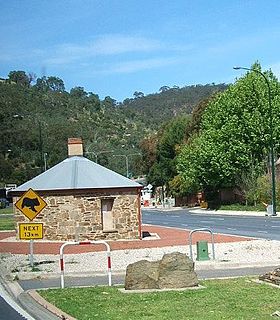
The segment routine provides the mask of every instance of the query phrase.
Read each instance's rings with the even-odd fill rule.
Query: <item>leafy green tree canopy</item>
[[[31,81],[31,80],[27,74],[26,75],[25,71],[11,71],[8,76],[8,78],[11,82],[15,82],[17,84],[24,86],[29,86]]]
[[[156,148],[156,161],[150,169],[149,176],[149,181],[155,186],[166,185],[168,190],[168,185],[170,180],[172,180],[177,173],[176,168],[176,164],[175,156],[176,158],[177,149],[183,141],[185,137],[187,128],[191,117],[186,115],[174,118],[163,127],[159,136]]]
[[[269,120],[269,111],[267,86],[261,75],[252,70],[238,80],[225,91],[217,95],[214,99],[210,101],[202,116],[201,129],[200,134],[192,139],[189,144],[184,146],[180,155],[179,155],[177,168],[179,173],[184,181],[185,193],[199,188],[216,190],[221,187],[235,186],[238,177],[244,172],[249,171],[252,158],[258,166],[266,159],[269,152],[269,135],[270,131]],[[280,136],[279,127],[280,121],[279,114],[280,110],[279,99],[279,84],[271,72],[265,73],[269,80],[272,89],[273,119],[274,128],[278,128],[273,132],[275,141],[279,141]],[[255,68],[260,71],[260,65],[256,64],[251,68]],[[280,148],[277,143],[276,150]]]
[[[53,76],[48,77],[44,76],[42,78],[38,78],[36,83],[35,87],[41,91],[45,91],[64,92],[65,90],[65,88],[63,80],[57,77]]]
[[[84,89],[83,87],[78,86],[76,87],[75,87],[70,90],[70,94],[72,97],[79,98],[83,98],[87,97],[87,93]]]

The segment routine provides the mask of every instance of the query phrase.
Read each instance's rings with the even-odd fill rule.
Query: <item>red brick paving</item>
[[[189,245],[189,235],[190,231],[186,230],[156,226],[144,225],[141,230],[152,234],[156,233],[161,239],[149,240],[134,240],[108,241],[112,250],[150,248],[159,247],[185,245]],[[0,253],[27,254],[29,253],[29,241],[13,242],[4,240],[9,237],[15,236],[15,232],[0,232]],[[34,254],[59,254],[59,250],[63,242],[48,242],[37,240],[34,243]],[[104,250],[104,245],[97,245],[93,247],[92,245],[80,245],[78,246],[70,246],[65,248],[64,253],[80,253],[85,252],[100,251]],[[247,241],[252,240],[252,238],[243,237],[219,234],[214,234],[214,243],[221,243]],[[192,235],[192,243],[194,244],[198,241],[205,240],[211,243],[211,237],[210,233],[198,232]]]
[[[6,232],[0,232],[0,240],[6,239],[6,238],[10,237],[15,236],[15,232],[13,231],[8,231]]]

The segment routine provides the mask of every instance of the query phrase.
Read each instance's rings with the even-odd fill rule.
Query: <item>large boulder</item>
[[[149,289],[158,288],[157,281],[158,281],[159,271],[158,272],[159,267],[159,263],[158,261],[152,262],[146,260],[142,260],[129,265],[128,266],[126,270],[125,285],[125,289]]]
[[[198,281],[196,273],[194,271],[194,263],[189,257],[182,253],[176,252],[175,253],[165,254],[159,264],[159,269],[158,288],[182,288],[196,286],[198,285]]]
[[[174,252],[175,253],[165,254],[161,260],[153,262],[150,262],[146,260],[142,260],[132,264],[128,265],[126,272],[125,283],[125,290],[149,289],[180,288],[198,286],[198,281],[196,273],[194,271],[194,263],[189,257],[182,253]]]

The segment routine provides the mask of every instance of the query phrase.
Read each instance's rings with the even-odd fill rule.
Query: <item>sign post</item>
[[[29,243],[29,249],[30,253],[29,258],[31,268],[35,267],[34,266],[34,262],[33,253],[34,250],[33,249],[33,244],[34,240],[32,238]]]
[[[21,197],[15,204],[16,208],[17,208],[31,221],[47,206],[46,202],[37,194],[36,194],[34,190],[30,189],[25,193]],[[30,240],[29,247],[30,253],[29,258],[32,269],[34,265],[33,253],[33,249],[34,239],[43,239],[43,223],[19,223],[19,238],[22,240]]]

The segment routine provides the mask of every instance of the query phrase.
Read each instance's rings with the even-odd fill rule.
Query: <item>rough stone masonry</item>
[[[44,239],[64,241],[73,240],[98,240],[139,239],[139,234],[138,230],[139,224],[137,213],[138,209],[137,195],[132,192],[122,193],[117,191],[113,194],[105,190],[101,193],[74,195],[66,195],[44,196],[47,206],[32,222],[38,223],[39,222],[44,224]],[[103,228],[103,224],[101,212],[101,202],[102,198],[107,196],[114,197],[113,215],[114,219],[114,229],[106,231]],[[16,209],[15,215],[17,223],[24,222],[29,222],[25,216]]]

